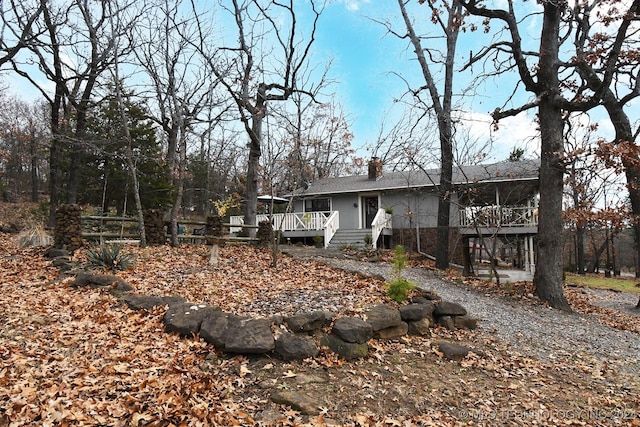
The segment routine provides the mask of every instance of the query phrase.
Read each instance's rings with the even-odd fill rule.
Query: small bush
[[[402,277],[402,270],[406,267],[407,259],[403,245],[397,245],[394,250],[393,267],[393,273],[394,279],[387,286],[388,296],[396,302],[401,303],[405,301],[408,295],[414,287],[414,284]]]
[[[101,245],[87,250],[86,253],[88,263],[91,267],[104,268],[111,271],[121,270],[125,270],[133,266],[134,257],[133,254],[122,254],[122,245]]]
[[[404,302],[414,286],[411,282],[403,278],[397,278],[387,285],[388,295],[390,298],[399,303]]]
[[[396,245],[394,249],[393,266],[393,272],[396,277],[400,277],[404,268],[405,268],[407,263],[407,259],[404,246],[400,245]]]

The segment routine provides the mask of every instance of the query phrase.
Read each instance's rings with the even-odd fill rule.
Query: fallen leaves
[[[639,386],[616,372],[614,367],[592,360],[561,357],[548,365],[512,352],[496,340],[473,332],[436,330],[432,338],[408,338],[398,342],[372,341],[368,359],[348,362],[327,351],[312,360],[293,362],[213,354],[213,348],[196,338],[186,339],[165,332],[162,322],[163,307],[147,312],[133,312],[107,291],[69,287],[38,249],[18,247],[12,236],[0,236],[0,425],[93,425],[133,426],[254,425],[266,410],[276,414],[263,420],[264,425],[298,426],[303,425],[396,426],[431,425],[527,425],[525,418],[496,420],[496,415],[552,413],[555,417],[534,419],[539,424],[606,425],[619,419],[591,420],[556,416],[562,408],[597,409],[612,416],[614,408],[626,408],[637,415]],[[381,281],[333,269],[321,263],[282,257],[277,270],[270,268],[270,252],[231,245],[221,249],[219,265],[209,266],[206,246],[124,248],[137,256],[135,268],[117,274],[135,287],[137,293],[148,295],[180,295],[195,303],[207,303],[238,314],[293,314],[305,308],[331,309],[342,314],[358,314],[373,303],[388,302]],[[277,406],[268,399],[271,389],[303,390],[316,399],[321,412],[318,416],[302,416],[299,412]],[[431,344],[433,338],[470,344],[483,350],[483,356],[471,354],[460,362],[444,361]],[[82,263],[82,255],[77,253],[75,260]],[[311,376],[315,381],[300,381]]]

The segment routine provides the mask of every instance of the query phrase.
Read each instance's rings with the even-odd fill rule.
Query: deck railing
[[[339,211],[333,211],[326,221],[324,231],[324,247],[327,248],[331,240],[339,228],[340,224],[339,223]]]
[[[392,229],[392,215],[388,213],[383,209],[378,209],[378,211],[372,222],[371,229],[372,227],[372,239],[373,247],[377,249],[377,243],[378,239],[382,232],[385,228]]]
[[[330,219],[337,222],[337,219],[332,218],[335,212],[327,211],[319,212],[305,212],[283,213],[270,215],[266,214],[261,214],[257,215],[256,219],[258,223],[271,220],[275,229],[285,231],[300,231],[325,230]],[[236,225],[244,224],[244,216],[231,216],[230,223]],[[232,226],[229,231],[233,233],[241,230],[240,228]]]
[[[463,208],[459,210],[460,218],[460,226],[472,228],[477,227],[483,228],[487,227],[492,228],[501,227],[499,228],[514,227],[534,227],[538,225],[538,220],[537,209],[530,207],[519,207],[499,206],[495,205],[493,206],[472,206]]]

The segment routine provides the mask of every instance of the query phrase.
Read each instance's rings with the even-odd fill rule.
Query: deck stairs
[[[329,244],[328,249],[338,249],[346,247],[361,248],[365,248],[365,238],[367,235],[371,236],[373,230],[369,229],[362,229],[352,230],[338,229]]]

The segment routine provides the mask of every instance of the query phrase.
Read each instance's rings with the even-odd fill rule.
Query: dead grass
[[[581,286],[599,289],[611,290],[623,292],[628,292],[640,294],[640,279],[629,277],[617,277],[607,278],[602,275],[591,274],[582,276],[575,274],[567,274],[565,282]]]

